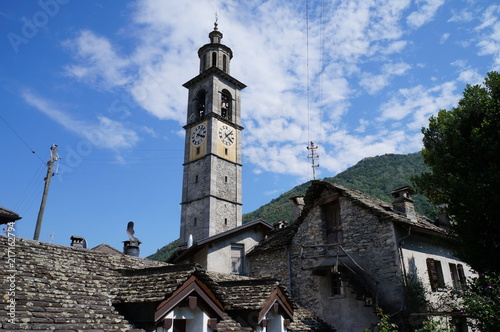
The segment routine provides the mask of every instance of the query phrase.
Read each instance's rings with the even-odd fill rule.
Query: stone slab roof
[[[257,230],[261,230],[264,234],[267,233],[273,229],[273,226],[261,219],[256,219],[256,220],[249,222],[224,232],[202,239],[189,248],[180,248],[175,252],[167,260],[168,263],[172,263],[181,262],[194,255],[205,247],[210,246],[217,242],[232,236],[239,233],[248,231],[253,229]]]
[[[137,269],[163,265],[162,263],[140,258],[121,255],[112,255],[87,249],[74,248],[18,238],[8,238],[0,235],[0,252],[2,268],[0,270],[0,291],[3,296],[2,306],[8,313],[10,301],[8,294],[12,285],[15,295],[10,297],[15,300],[15,325],[3,319],[0,323],[0,330],[67,330],[134,331],[133,327],[115,309],[112,305],[114,295],[112,291],[115,279],[121,275],[119,269]],[[9,256],[16,259],[9,262]],[[7,280],[14,281],[7,284]]]
[[[417,220],[413,221],[406,217],[394,212],[391,204],[358,191],[340,185],[325,181],[313,180],[304,198],[305,204],[301,215],[295,223],[285,228],[269,232],[267,238],[254,248],[249,254],[251,255],[260,252],[282,248],[290,244],[298,228],[303,221],[309,210],[314,207],[314,202],[324,189],[331,189],[338,192],[343,196],[351,200],[352,202],[369,210],[381,219],[404,225],[411,226],[413,230],[435,235],[441,236],[446,234],[446,230],[433,224],[431,220],[420,214],[416,213]]]
[[[38,241],[0,236],[1,278],[0,288],[2,307],[8,313],[10,300],[15,300],[15,325],[5,320],[0,321],[0,330],[14,330],[99,331],[144,331],[135,328],[114,306],[129,303],[152,303],[153,307],[181,287],[186,280],[194,276],[203,282],[227,308],[247,308],[256,310],[271,293],[276,286],[276,282],[229,275],[207,273],[195,265],[171,265],[150,260],[121,254],[43,243]],[[334,330],[305,309],[296,307],[297,317],[290,327],[290,331],[332,331]],[[218,331],[251,331],[226,314],[218,326]],[[326,330],[317,329],[318,326],[328,326]],[[9,257],[15,257],[15,261],[9,261]]]
[[[0,224],[4,224],[15,221],[21,219],[21,217],[16,213],[12,211],[7,209],[0,206]]]

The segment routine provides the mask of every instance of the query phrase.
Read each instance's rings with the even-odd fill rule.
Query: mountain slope
[[[420,152],[407,155],[389,154],[380,156],[365,158],[345,171],[340,173],[333,177],[327,177],[323,180],[333,182],[362,192],[366,194],[391,203],[390,192],[399,187],[411,184],[411,177],[426,171],[427,167],[424,163]],[[292,221],[293,212],[289,198],[298,195],[304,195],[311,182],[307,182],[296,187],[274,199],[269,203],[252,212],[248,213],[243,216],[243,222],[247,222],[260,218],[265,220],[270,223],[274,223],[280,220]],[[432,214],[432,205],[421,195],[414,195],[415,204],[416,210],[420,213],[427,215]]]
[[[340,173],[333,177],[324,178],[325,181],[333,182],[362,192],[366,194],[391,203],[390,192],[399,187],[411,184],[411,177],[427,171],[427,167],[424,163],[420,152],[406,155],[388,154],[380,156],[365,158],[345,171]],[[306,182],[288,191],[252,212],[246,214],[242,217],[244,223],[260,218],[272,224],[280,220],[292,221],[293,215],[292,204],[289,199],[294,196],[305,194],[311,182]],[[423,195],[414,195],[415,205],[416,210],[420,213],[430,216],[433,210],[432,206]],[[160,249],[148,258],[163,261],[171,255],[177,246],[175,241]]]

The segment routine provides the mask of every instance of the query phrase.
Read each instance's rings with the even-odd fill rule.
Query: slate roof
[[[446,235],[446,230],[433,224],[431,220],[420,214],[416,213],[417,220],[413,221],[408,218],[393,211],[391,204],[358,191],[340,185],[325,181],[318,180],[314,180],[307,191],[304,200],[305,205],[301,214],[297,221],[290,226],[269,232],[267,238],[255,247],[249,254],[250,255],[269,250],[275,250],[281,248],[290,244],[298,228],[303,221],[309,210],[314,207],[314,203],[324,189],[331,189],[337,191],[343,196],[349,198],[353,203],[368,209],[381,219],[387,220],[399,224],[410,225],[414,231],[418,231],[435,235]]]
[[[16,213],[12,211],[7,209],[0,206],[0,224],[4,224],[15,221],[21,219],[21,217]]]
[[[261,219],[257,219],[252,221],[218,234],[202,239],[194,244],[189,248],[180,248],[175,252],[167,260],[168,263],[172,263],[181,262],[194,255],[199,251],[205,247],[213,244],[228,237],[232,236],[241,232],[247,231],[250,229],[263,230],[264,233],[266,233],[273,229],[273,226]]]
[[[0,273],[0,292],[2,296],[2,306],[8,313],[8,296],[10,285],[15,286],[15,296],[10,297],[15,300],[15,324],[11,324],[2,318],[0,329],[7,330],[57,330],[61,331],[88,330],[117,331],[133,331],[134,329],[124,317],[118,313],[111,304],[114,296],[112,292],[114,281],[121,274],[118,269],[136,269],[164,265],[164,263],[123,255],[112,255],[87,249],[74,248],[18,238],[9,238],[0,236],[0,254],[2,258]],[[13,283],[7,283],[7,276],[15,275]],[[16,260],[8,262],[9,255]]]
[[[205,284],[223,304],[225,308],[247,308],[255,310],[271,295],[270,291],[276,287],[275,281],[261,280],[206,272],[194,265],[171,265],[141,258],[89,249],[76,248],[17,238],[12,238],[16,242],[0,235],[1,277],[0,289],[2,308],[9,312],[9,300],[15,300],[15,324],[11,324],[4,320],[0,321],[0,330],[32,330],[79,331],[83,330],[102,331],[143,331],[135,328],[118,310],[121,304],[134,303],[152,303],[153,307],[176,291],[190,277],[195,276]],[[298,314],[290,327],[290,331],[334,331],[330,327],[308,311],[298,307],[294,311]],[[251,331],[226,314],[218,326],[218,331]],[[8,298],[10,283],[6,277],[15,274],[13,285],[15,293]],[[16,258],[10,267],[8,257]],[[240,289],[233,284],[247,285]],[[322,326],[328,329],[320,330],[317,326]]]

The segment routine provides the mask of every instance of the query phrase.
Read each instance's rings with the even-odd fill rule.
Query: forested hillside
[[[388,154],[380,156],[365,158],[345,171],[340,173],[333,177],[327,177],[323,180],[336,183],[345,186],[349,188],[358,190],[366,194],[391,203],[390,192],[399,187],[406,185],[411,185],[411,178],[424,172],[427,168],[423,161],[421,154],[418,152],[406,155]],[[260,218],[272,224],[280,220],[292,221],[293,210],[289,198],[295,196],[305,194],[311,182],[306,182],[286,192],[254,211],[243,215],[243,222],[245,223]],[[428,216],[432,215],[433,208],[426,198],[420,195],[414,195],[415,205],[417,211]],[[148,258],[161,261],[166,260],[176,248],[177,242],[175,241],[160,249]]]
[[[345,171],[340,173],[333,177],[327,177],[323,179],[326,181],[333,182],[364,193],[388,202],[391,202],[390,192],[399,187],[406,185],[411,185],[411,177],[422,173],[427,169],[419,152],[406,155],[388,154],[380,156],[366,158],[362,160],[355,165]],[[257,218],[261,218],[270,223],[274,223],[280,220],[284,220],[291,221],[293,212],[289,198],[298,195],[304,195],[310,183],[307,182],[294,188],[256,210],[243,216],[243,222],[248,222]],[[432,215],[432,207],[426,199],[420,195],[414,195],[416,210],[424,215]]]

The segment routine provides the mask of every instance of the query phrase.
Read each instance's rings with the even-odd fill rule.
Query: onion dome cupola
[[[214,29],[209,35],[210,43],[203,46],[198,50],[198,55],[200,59],[200,74],[211,67],[216,67],[228,74],[230,74],[230,61],[233,56],[232,50],[228,47],[220,43],[223,35],[218,29],[218,25],[216,21],[214,24]]]

